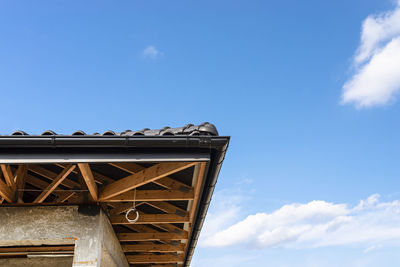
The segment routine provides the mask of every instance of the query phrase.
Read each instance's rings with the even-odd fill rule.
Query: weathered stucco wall
[[[73,257],[48,258],[42,257],[44,258],[22,258],[4,259],[0,259],[0,267],[19,267],[23,266],[28,267],[72,267]]]
[[[108,266],[112,260],[116,266],[129,266],[117,238],[107,217],[98,206],[79,207],[77,206],[38,206],[34,207],[0,207],[0,214],[1,221],[0,228],[0,246],[47,245],[52,245],[75,244],[75,251],[73,261],[73,266],[86,267],[91,266],[95,267]],[[102,255],[103,250],[106,250],[108,255]],[[107,266],[105,261],[107,257]]]

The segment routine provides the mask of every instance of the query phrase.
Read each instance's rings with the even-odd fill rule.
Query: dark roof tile
[[[173,128],[167,126],[161,129],[152,129],[146,128],[138,131],[126,130],[122,132],[115,132],[111,130],[106,131],[102,134],[97,133],[90,134],[86,134],[83,130],[78,130],[72,133],[71,136],[95,135],[112,136],[179,136],[186,135],[190,136],[195,135],[201,135],[218,136],[218,132],[215,126],[210,123],[206,122],[199,125],[188,124],[183,127],[179,127]],[[10,134],[13,136],[23,136],[30,135],[23,131],[19,130]],[[47,130],[40,135],[56,135],[58,134],[51,130]]]

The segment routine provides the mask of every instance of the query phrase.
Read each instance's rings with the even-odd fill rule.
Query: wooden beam
[[[15,178],[16,190],[18,191],[17,194],[17,202],[20,203],[24,203],[23,198],[24,191],[26,181],[27,167],[25,164],[20,164],[16,172]]]
[[[88,188],[91,196],[92,196],[93,200],[96,201],[98,200],[98,191],[96,183],[92,172],[88,163],[78,163],[78,166],[80,170]]]
[[[7,184],[0,179],[0,196],[6,200],[6,201],[10,203],[13,202],[14,198],[14,195],[12,191],[7,185]]]
[[[177,207],[167,202],[163,202],[159,201],[156,202],[150,201],[146,202],[144,202],[151,206],[156,208],[166,213],[180,215],[180,216],[184,216],[188,214],[188,212],[187,211]]]
[[[96,183],[101,184],[107,184],[115,181],[115,180],[100,173],[96,172],[93,169],[92,171],[93,175],[96,182]],[[68,165],[66,164],[56,163],[55,165],[59,166],[60,167],[64,168]],[[76,170],[74,170],[73,173],[78,174],[78,171]]]
[[[172,224],[168,223],[163,223],[165,224],[151,224],[154,226],[158,228],[163,230],[164,231],[178,233],[185,232],[189,232],[176,226]]]
[[[55,189],[61,184],[63,180],[67,178],[67,177],[72,171],[76,166],[71,164],[63,170],[43,191],[33,202],[34,203],[42,203],[54,190]]]
[[[42,247],[36,246],[33,246],[29,247],[0,247],[0,253],[4,253],[6,252],[11,253],[15,253],[22,252],[20,253],[37,252],[73,252],[74,250],[74,246],[50,246]]]
[[[112,166],[113,166],[122,170],[128,173],[129,173],[133,174],[138,172],[146,168],[136,163],[132,163],[124,162],[116,163],[112,162],[108,164]]]
[[[179,233],[181,234],[174,233],[170,233],[160,232],[158,233],[118,233],[116,234],[120,242],[142,241],[149,241],[170,240],[187,240],[188,238],[188,234],[186,233]]]
[[[36,165],[29,165],[28,170],[29,170],[46,178],[50,180],[54,180],[57,176],[58,174],[44,168],[40,166]],[[74,181],[67,179],[66,179],[60,184],[66,187],[71,189],[75,189],[80,188],[80,184]]]
[[[133,207],[133,204],[131,203],[115,203],[117,204],[113,204],[113,209],[110,210],[110,215],[117,215],[127,211]],[[138,203],[134,206],[138,207],[144,204],[146,202],[141,202],[139,203]]]
[[[15,190],[16,185],[15,184],[14,177],[10,166],[5,164],[1,164],[1,169],[3,173],[6,183],[11,189]]]
[[[191,188],[187,185],[181,182],[176,180],[169,177],[164,177],[152,182],[169,189],[176,190],[182,190],[186,191]],[[134,174],[145,169],[145,167],[135,163],[108,163],[111,165],[124,171],[129,173]]]
[[[126,257],[129,263],[132,264],[142,264],[161,263],[183,263],[184,261],[184,254],[174,255],[169,254],[165,255],[159,255],[153,254],[155,255],[127,255]]]
[[[194,197],[194,190],[192,189],[187,192],[183,192],[175,190],[137,190],[136,195],[136,201],[171,201],[188,200],[192,200]],[[105,202],[134,202],[134,191],[130,191],[114,197],[104,200],[100,199],[100,201]]]
[[[151,225],[156,227],[157,229],[161,229],[161,231],[172,232],[177,233],[181,233],[186,230],[184,230],[170,223],[164,223],[161,222],[157,223],[151,223]],[[140,216],[144,215],[148,215],[147,214],[140,211],[139,212]],[[187,214],[179,214],[177,215],[182,217],[187,216]],[[144,232],[149,232],[147,231],[141,231]],[[183,220],[185,220],[184,218]]]
[[[153,224],[174,223],[182,223],[189,222],[189,216],[187,215],[183,217],[173,214],[142,214],[139,216],[139,220],[134,224]],[[125,215],[115,215],[110,218],[111,224],[115,225],[118,224],[131,224],[126,219]]]
[[[159,163],[153,166],[119,180],[106,186],[100,195],[100,200],[105,200],[113,197],[148,183],[152,182],[169,175],[190,167],[196,164],[196,162],[168,162],[166,163]]]
[[[186,245],[182,243],[174,245],[170,244],[133,244],[135,245],[126,244],[122,245],[122,248],[124,252],[151,252],[149,253],[156,252],[165,252],[163,253],[170,252],[184,252],[185,246]]]
[[[28,174],[27,173],[27,178],[26,182],[40,189],[46,189],[49,184],[49,183],[42,180],[32,175]],[[69,199],[76,194],[76,193],[72,191],[58,192],[54,192],[54,191],[50,193],[54,195],[57,197],[57,202],[63,202]]]
[[[200,200],[200,196],[202,187],[203,181],[205,175],[205,171],[207,163],[205,162],[201,162],[203,163],[199,163],[199,170],[196,183],[197,184],[193,185],[195,189],[194,194],[194,200],[189,203],[190,216],[190,220],[193,222],[196,210]]]

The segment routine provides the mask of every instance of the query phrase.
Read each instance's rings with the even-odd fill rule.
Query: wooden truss
[[[102,168],[97,168],[98,164],[79,163],[75,164],[28,164],[12,165],[0,164],[0,205],[59,205],[97,203],[103,207],[108,213],[116,234],[120,241],[129,263],[133,266],[181,266],[184,262],[188,243],[191,233],[202,188],[207,162],[162,162],[158,163],[140,165],[135,163],[111,163],[103,164]],[[70,252],[74,248],[70,246],[53,247],[0,248],[1,255],[25,255],[31,252],[50,251],[57,252]],[[139,212],[139,220],[135,223],[129,223],[125,217],[125,213],[134,206],[132,201],[136,201],[136,207]],[[104,173],[99,169],[108,169]],[[119,174],[114,177],[113,173]]]

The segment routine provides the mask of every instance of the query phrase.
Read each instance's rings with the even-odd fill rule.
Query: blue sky
[[[399,125],[400,103],[395,99],[400,87],[400,4],[390,0],[312,1],[120,1],[16,1],[1,0],[0,5],[0,112],[1,134],[8,134],[19,129],[32,133],[40,133],[48,129],[68,134],[80,128],[89,133],[127,129],[158,128],[210,121],[216,125],[222,135],[233,136],[223,167],[208,218],[192,263],[193,267],[228,266],[398,266],[400,239],[400,203]],[[255,229],[251,234],[245,229]]]

